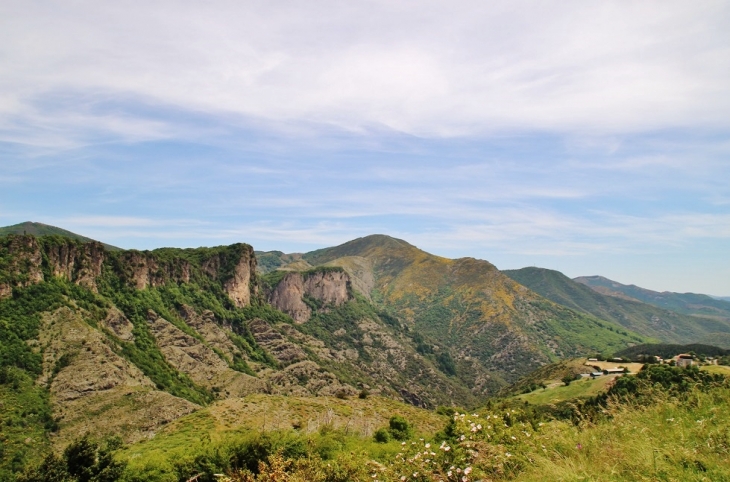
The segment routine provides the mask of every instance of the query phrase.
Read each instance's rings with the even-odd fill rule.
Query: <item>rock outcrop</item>
[[[298,323],[303,323],[309,320],[312,314],[312,309],[304,300],[306,296],[322,305],[325,309],[329,306],[339,306],[350,299],[349,287],[350,283],[349,275],[345,271],[328,269],[319,271],[301,273],[296,271],[286,274],[270,295],[269,302],[278,309],[288,314]]]
[[[242,397],[252,393],[265,391],[265,384],[259,379],[231,369],[226,361],[210,347],[197,338],[183,331],[179,328],[150,310],[148,317],[150,330],[155,337],[158,346],[169,364],[179,371],[186,374],[197,384],[228,396]]]
[[[247,326],[257,343],[265,349],[282,365],[286,366],[304,360],[308,358],[306,352],[298,345],[289,341],[278,331],[274,329],[266,321],[259,319],[254,319],[249,322]]]
[[[7,266],[0,266],[0,299],[11,296],[13,287],[20,288],[45,281],[44,271],[54,277],[59,277],[97,292],[97,280],[102,274],[105,263],[109,264],[126,283],[140,290],[161,286],[169,282],[190,283],[194,276],[206,276],[215,282],[219,282],[224,291],[238,308],[249,305],[258,292],[256,280],[256,260],[252,246],[241,244],[208,250],[203,249],[196,255],[201,261],[194,265],[183,253],[163,256],[153,252],[131,250],[118,253],[107,252],[100,242],[81,242],[70,239],[58,239],[44,240],[28,235],[8,235],[0,245],[0,257],[7,258]],[[44,268],[44,257],[48,262]]]
[[[219,253],[203,261],[202,268],[207,275],[222,282],[224,290],[238,308],[249,305],[252,297],[257,294],[257,286],[254,282],[256,270],[256,258],[252,247],[244,244],[237,244],[230,247],[229,251]],[[233,269],[227,269],[229,265],[233,265]]]
[[[0,256],[6,264],[0,274],[0,299],[10,297],[14,287],[26,287],[43,281],[44,277],[41,269],[42,261],[42,254],[41,247],[37,239],[32,236],[11,235],[6,238],[0,247]]]
[[[84,313],[64,307],[44,315],[37,348],[43,352],[43,373],[39,382],[50,386],[54,415],[59,421],[61,429],[54,443],[62,446],[85,433],[91,433],[100,438],[109,435],[118,435],[129,443],[153,436],[159,428],[173,420],[199,409],[198,405],[156,389],[154,383],[142,373],[140,369],[116,353],[104,335],[84,321]],[[95,417],[89,417],[88,413],[94,413]]]
[[[103,264],[105,257],[105,250],[102,244],[98,242],[80,244],[70,243],[52,244],[46,247],[45,251],[52,276],[60,277],[97,292],[96,280],[101,274]]]

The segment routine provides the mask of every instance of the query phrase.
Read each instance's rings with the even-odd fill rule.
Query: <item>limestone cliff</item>
[[[330,306],[339,306],[351,299],[350,290],[350,277],[345,271],[329,269],[302,273],[294,272],[286,274],[273,290],[268,298],[271,305],[288,314],[298,323],[303,323],[309,320],[312,314],[312,309],[305,301],[306,296],[325,307]]]
[[[103,245],[97,241],[83,242],[66,238],[38,238],[28,235],[10,235],[0,240],[0,299],[11,296],[13,288],[20,288],[42,282],[48,277],[61,278],[98,292],[97,282],[107,266],[128,284],[140,290],[161,286],[169,282],[180,284],[205,277],[211,282],[218,283],[234,304],[239,308],[249,305],[258,292],[256,280],[256,260],[252,247],[245,244],[237,244],[226,247],[192,250],[165,249],[153,251],[106,251]]]
[[[41,246],[36,238],[31,236],[7,236],[0,246],[0,299],[10,297],[14,288],[20,288],[41,282],[44,278],[41,268],[42,256]]]
[[[222,282],[224,290],[238,308],[249,305],[252,297],[258,293],[255,281],[256,265],[256,258],[252,247],[244,244],[237,244],[230,247],[228,251],[218,253],[204,260],[202,264],[203,271],[209,276]]]
[[[96,291],[96,279],[101,275],[102,267],[105,257],[105,250],[102,244],[97,242],[90,242],[82,244],[71,243],[51,244],[45,248],[50,271],[52,276],[63,278]]]

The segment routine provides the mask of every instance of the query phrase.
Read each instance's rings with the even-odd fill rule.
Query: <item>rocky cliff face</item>
[[[0,299],[10,297],[14,287],[20,288],[41,282],[44,278],[41,268],[42,260],[41,246],[36,238],[31,236],[8,236],[0,246],[0,262],[2,262],[0,274]]]
[[[109,263],[128,284],[140,290],[161,286],[168,282],[189,283],[197,273],[220,283],[224,291],[238,308],[247,306],[258,293],[255,276],[256,260],[252,247],[244,244],[237,244],[225,249],[203,254],[204,258],[197,267],[183,256],[182,250],[179,256],[167,256],[163,259],[155,252],[126,251],[118,253],[107,252],[102,244],[94,241],[83,243],[71,239],[47,241],[28,235],[12,235],[3,239],[0,245],[0,299],[11,296],[13,287],[20,288],[42,282],[48,276],[62,278],[97,292],[97,279],[102,275],[104,263]]]
[[[256,271],[256,260],[252,246],[241,244],[232,246],[236,252],[223,254],[219,253],[203,261],[202,269],[210,278],[221,280],[225,291],[237,307],[243,307],[249,305],[252,297],[257,294],[257,285],[253,282]],[[225,266],[233,263],[233,268],[229,273]]]
[[[105,256],[105,250],[101,243],[95,242],[82,244],[68,243],[48,246],[45,250],[52,276],[61,277],[97,292],[96,280],[101,274],[103,264]]]
[[[306,296],[325,306],[339,306],[349,300],[350,296],[348,288],[350,283],[349,275],[345,271],[327,270],[307,273],[292,272],[286,275],[269,296],[269,302],[278,309],[288,314],[298,323],[304,323],[310,319],[312,311],[304,300]]]

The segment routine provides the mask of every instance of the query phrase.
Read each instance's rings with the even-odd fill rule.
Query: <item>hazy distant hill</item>
[[[90,242],[96,240],[57,227],[40,223],[27,221],[19,224],[4,227],[0,227],[0,236],[4,236],[9,234],[43,236],[57,235],[84,242]],[[107,250],[119,250],[120,248],[104,243],[102,243]]]
[[[575,281],[584,284],[601,293],[617,297],[627,297],[662,308],[671,310],[680,313],[718,318],[730,321],[730,302],[716,299],[708,295],[691,293],[658,292],[646,289],[633,285],[625,285],[601,276],[576,277]]]
[[[638,345],[624,349],[613,355],[627,359],[633,360],[642,355],[658,356],[667,359],[682,353],[688,353],[692,352],[699,356],[704,356],[719,357],[729,355],[730,351],[717,346],[705,344],[685,344],[681,345],[669,344],[647,344],[643,345]]]
[[[718,332],[726,332],[730,337],[730,323],[722,320],[688,315],[665,309],[624,296],[620,297],[612,296],[596,291],[585,285],[571,279],[557,271],[533,267],[502,271],[508,276],[541,295],[557,303],[595,316],[599,318],[613,321],[633,331],[665,342],[676,343],[686,343],[704,341]]]

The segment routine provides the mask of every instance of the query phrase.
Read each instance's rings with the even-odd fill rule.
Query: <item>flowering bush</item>
[[[518,447],[526,445],[533,445],[533,428],[530,424],[517,421],[520,414],[513,409],[502,413],[476,414],[454,414],[446,430],[447,438],[439,444],[421,440],[402,443],[402,449],[391,464],[374,469],[371,478],[376,481],[434,481],[465,482],[487,478],[491,479],[510,477],[520,470],[521,466],[530,460],[524,454],[528,452]]]

